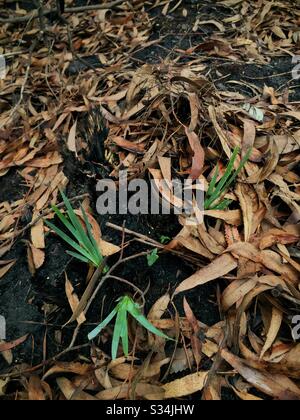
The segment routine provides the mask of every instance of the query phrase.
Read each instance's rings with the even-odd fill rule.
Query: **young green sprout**
[[[120,298],[118,304],[102,323],[101,323],[88,335],[88,339],[92,340],[109,324],[112,319],[116,316],[116,320],[114,330],[112,344],[112,358],[114,361],[117,357],[118,347],[121,338],[122,342],[123,350],[126,357],[129,353],[128,332],[127,314],[128,312],[138,322],[149,331],[154,334],[167,340],[173,340],[156,328],[149,322],[141,312],[139,305],[132,300],[129,296],[125,296]]]
[[[252,149],[249,149],[248,151],[242,159],[238,168],[234,172],[234,164],[240,150],[237,146],[233,152],[232,156],[228,164],[225,172],[221,179],[217,182],[219,175],[219,169],[217,164],[216,170],[210,182],[208,190],[206,194],[204,205],[204,210],[224,210],[230,205],[231,201],[228,199],[220,200],[226,193],[229,188],[235,180],[241,171],[244,167],[250,156]]]
[[[88,218],[85,211],[81,205],[81,209],[84,221],[85,229],[82,225],[79,218],[75,213],[70,202],[61,190],[61,195],[67,210],[67,218],[56,206],[52,206],[53,210],[67,230],[70,232],[70,236],[52,223],[46,220],[45,222],[49,228],[50,228],[74,250],[75,251],[67,251],[68,254],[81,261],[92,265],[96,267],[100,266],[103,260],[99,247],[93,236]]]
[[[156,247],[147,257],[148,266],[151,267],[159,260],[158,250]]]

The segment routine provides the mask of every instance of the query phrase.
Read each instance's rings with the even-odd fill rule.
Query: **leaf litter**
[[[13,20],[27,13],[19,8],[14,12],[1,9],[0,52],[7,56],[8,67],[6,77],[0,80],[0,176],[6,183],[13,171],[18,172],[26,193],[12,200],[5,197],[0,204],[0,286],[17,261],[9,256],[19,240],[26,246],[28,268],[33,278],[51,256],[46,252],[49,230],[45,221],[54,217],[51,206],[58,205],[64,214],[59,192],[72,184],[67,168],[71,158],[92,179],[99,174],[90,163],[102,162],[105,172],[115,181],[121,169],[126,168],[130,178],[152,177],[169,181],[173,176],[203,180],[207,194],[212,183],[222,182],[230,162],[236,172],[234,183],[226,188],[218,199],[226,201],[227,208],[207,208],[201,223],[191,227],[187,216],[178,217],[181,227],[168,244],[160,244],[147,237],[139,236],[151,248],[143,256],[152,267],[165,254],[175,253],[193,266],[193,274],[178,283],[175,278],[168,293],[157,299],[148,313],[147,324],[164,332],[158,337],[148,332],[131,320],[128,324],[129,354],[124,356],[121,348],[114,348],[118,358],[112,361],[105,345],[112,339],[112,330],[108,327],[94,343],[83,342],[77,349],[77,359],[58,360],[70,353],[78,336],[56,357],[35,365],[14,363],[13,351],[31,338],[27,335],[0,342],[0,355],[8,366],[0,374],[0,397],[11,399],[51,400],[170,399],[202,394],[202,399],[221,400],[224,387],[242,400],[273,399],[300,399],[299,344],[292,329],[292,318],[299,313],[300,301],[299,274],[300,212],[299,166],[300,126],[299,102],[290,99],[294,89],[286,85],[281,89],[233,79],[234,90],[221,87],[210,75],[213,60],[224,59],[233,64],[250,62],[257,65],[269,63],[282,54],[291,55],[299,53],[298,25],[300,13],[290,2],[274,2],[227,0],[215,3],[227,13],[214,16],[206,12],[193,19],[191,34],[202,34],[192,46],[177,45],[159,62],[143,62],[139,57],[143,50],[163,45],[164,36],[154,40],[151,36],[157,18],[142,1],[122,2],[108,11],[94,10],[84,13],[67,13],[67,24],[47,19],[46,24],[52,35],[38,38],[41,22],[35,18],[25,26]],[[70,276],[67,265],[60,268],[64,276],[64,292],[78,330],[90,321],[88,309],[94,301],[97,270],[80,279],[86,286],[83,290],[77,288],[76,280]],[[187,290],[196,293],[206,283],[213,283],[217,290],[216,305],[222,317],[216,325],[207,325],[201,321],[201,310],[196,316],[186,296]],[[77,217],[88,218],[94,236],[104,256],[120,255],[120,263],[131,241],[120,243],[116,245],[103,239],[100,227],[89,206],[90,197],[83,205],[85,211],[75,210]],[[189,18],[193,11],[184,3],[156,1],[151,10],[162,10],[162,17]],[[177,198],[166,188],[158,192],[174,206]],[[95,144],[94,127],[86,121],[98,122],[96,142],[103,136],[103,145]],[[177,310],[174,297],[182,299],[184,311]],[[60,309],[46,304],[44,310],[50,314]],[[57,329],[58,342],[65,330]],[[166,336],[173,338],[171,345]]]

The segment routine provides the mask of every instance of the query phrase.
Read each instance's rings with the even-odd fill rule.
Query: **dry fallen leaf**
[[[65,274],[65,279],[66,277],[65,286],[66,294],[71,308],[73,312],[78,308],[79,302],[78,296],[77,296],[71,283],[66,273]],[[86,318],[84,314],[82,313],[78,316],[77,321],[78,325],[79,325],[83,324],[86,320]]]
[[[205,384],[206,380],[208,376],[208,372],[198,372],[176,380],[163,385],[165,392],[164,398],[167,399],[175,398],[179,398],[184,396],[191,395],[194,393],[202,390]]]
[[[262,392],[276,399],[283,400],[300,400],[300,388],[293,382],[283,375],[266,373],[250,367],[243,360],[224,349],[221,352],[222,357],[235,369],[237,370],[239,374],[253,386]]]
[[[0,279],[5,276],[6,273],[13,267],[16,262],[16,260],[12,260],[8,261],[0,261]]]
[[[229,254],[223,254],[215,259],[215,260],[205,267],[201,269],[193,275],[184,281],[176,288],[175,293],[176,294],[180,293],[206,283],[217,279],[231,272],[236,269],[238,265],[236,259]]]

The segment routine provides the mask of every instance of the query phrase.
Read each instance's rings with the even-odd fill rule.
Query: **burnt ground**
[[[0,282],[0,313],[7,319],[7,340],[9,341],[30,333],[31,339],[14,350],[14,363],[38,364],[43,360],[43,343],[47,350],[46,358],[53,356],[62,350],[69,342],[73,327],[68,327],[63,330],[61,344],[56,341],[56,333],[69,318],[71,314],[64,290],[65,270],[80,294],[84,289],[84,279],[86,275],[84,266],[71,260],[65,252],[64,244],[50,234],[47,238],[46,262],[33,278],[28,269],[25,242],[26,236],[18,240],[11,252],[6,255],[7,259],[17,258],[17,263]],[[156,9],[151,12],[155,21],[152,38],[165,37],[160,43],[139,51],[133,59],[140,62],[160,63],[162,59],[176,57],[176,49],[185,49],[197,44],[213,33],[216,28],[209,25],[200,33],[192,34],[191,29],[197,16],[201,13],[205,15],[205,20],[222,18],[233,13],[231,9],[224,7],[218,7],[211,2],[184,1],[178,10],[170,16],[163,17],[160,10]],[[292,81],[291,72],[293,67],[290,56],[283,55],[264,65],[249,63],[235,63],[227,59],[209,57],[204,61],[218,89],[237,91],[254,95],[244,84],[236,85],[232,81],[250,83],[261,89],[265,85],[283,90],[296,84]],[[123,268],[122,275],[144,290],[150,285],[147,297],[146,312],[157,299],[192,273],[194,269],[178,258],[170,255],[163,255],[153,267],[148,268],[146,258],[128,264]],[[180,228],[174,216],[126,217],[126,227],[159,240],[160,236],[174,237]],[[216,286],[209,284],[185,294],[197,318],[203,322],[213,326],[219,319],[218,309],[215,304],[216,300]],[[70,181],[67,192],[68,197],[81,193],[88,192],[95,198],[95,181],[85,176],[84,170],[72,156],[66,155],[65,172]],[[104,304],[104,315],[109,313],[113,306],[116,298],[129,291],[125,286],[111,282],[103,288],[89,315],[89,323],[98,322]],[[11,170],[6,176],[1,178],[0,201],[14,201],[22,196],[26,189],[20,185],[20,178],[15,170]],[[99,218],[103,231],[104,239],[120,245],[120,234],[105,227],[106,218]],[[83,329],[78,343],[86,342],[86,334],[92,328],[88,323]],[[300,91],[295,86],[291,91],[293,101],[300,101]],[[123,216],[110,217],[110,221],[119,225],[123,225]],[[9,367],[4,360],[0,357],[0,371],[4,372]],[[183,7],[191,8],[188,19],[182,16]],[[175,301],[179,312],[183,315],[181,304],[182,298]],[[132,254],[143,249],[136,244],[131,247]],[[47,311],[48,315],[45,319],[45,302],[48,306]],[[49,305],[53,305],[53,311],[49,313]]]

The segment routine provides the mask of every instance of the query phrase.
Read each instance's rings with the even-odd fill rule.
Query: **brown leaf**
[[[38,249],[44,249],[45,247],[44,228],[44,226],[43,219],[40,219],[31,229],[31,241],[34,247]],[[39,215],[38,213],[34,213],[33,216],[32,220],[35,220]]]
[[[77,123],[77,119],[72,126],[69,132],[67,143],[68,149],[72,152],[76,153],[77,152],[76,143],[76,137]]]
[[[65,398],[68,400],[75,400],[94,401],[98,399],[94,397],[85,392],[78,389],[71,381],[66,378],[62,377],[58,377],[56,381]]]
[[[228,350],[224,349],[221,352],[222,357],[245,379],[253,386],[267,395],[280,400],[300,400],[300,389],[290,380],[286,376],[261,372],[258,370],[247,366],[244,360],[232,354]]]
[[[233,282],[227,287],[223,293],[222,298],[222,305],[223,309],[225,312],[229,310],[233,305],[237,303],[256,286],[257,282],[257,278],[252,278],[254,279],[247,280],[241,279],[243,280],[237,280]]]
[[[0,352],[3,352],[8,351],[15,348],[16,347],[20,345],[26,341],[28,337],[28,333],[27,335],[20,337],[20,338],[8,343],[9,342],[4,342],[1,344],[0,345]]]
[[[205,212],[205,216],[214,217],[212,218],[220,219],[231,225],[237,226],[241,225],[242,221],[242,215],[240,210],[229,210],[225,211],[219,210],[206,210]]]
[[[78,296],[77,296],[71,283],[68,278],[67,274],[65,272],[65,280],[66,278],[65,284],[65,288],[67,297],[71,308],[73,312],[77,309],[79,305],[79,301]],[[84,313],[81,313],[77,319],[77,321],[78,325],[79,325],[83,324],[86,320]]]
[[[205,384],[209,372],[198,372],[176,380],[163,385],[165,392],[165,399],[178,398],[189,395],[202,390]]]
[[[262,359],[266,352],[270,349],[274,342],[279,332],[282,322],[283,318],[283,314],[280,310],[275,307],[272,307],[272,316],[270,326],[267,334],[266,341],[261,352],[260,357]]]
[[[207,266],[201,269],[193,275],[184,281],[175,289],[175,295],[184,291],[189,290],[193,288],[219,278],[229,273],[237,268],[238,264],[236,260],[229,254],[223,254],[217,258]]]
[[[195,359],[197,367],[197,371],[200,364],[202,357],[202,347],[200,339],[198,338],[198,334],[200,330],[200,328],[198,324],[198,322],[190,306],[185,297],[184,298],[183,304],[184,308],[185,314],[192,328],[193,332],[192,336],[191,337],[191,344],[193,352],[193,355]]]
[[[197,180],[202,173],[202,170],[203,172],[205,153],[203,148],[201,145],[199,137],[197,136],[195,132],[190,131],[188,127],[185,127],[185,132],[189,140],[189,142],[193,152],[194,152],[191,172],[190,177],[193,180]]]
[[[1,352],[1,355],[10,366],[13,362],[13,352],[10,350],[5,351]],[[0,345],[4,345],[6,342],[4,340],[0,340]]]
[[[62,373],[71,373],[76,374],[82,376],[86,375],[91,369],[91,365],[77,362],[56,362],[56,364],[52,367],[44,374],[43,379],[44,380],[50,376],[55,374]]]
[[[181,372],[193,366],[195,362],[194,361],[193,354],[191,349],[177,348],[173,358],[172,363],[170,369],[170,373],[176,373]]]
[[[148,400],[160,400],[164,399],[165,394],[164,389],[160,386],[143,383],[139,383],[132,387],[132,385],[126,384],[114,387],[100,392],[96,395],[97,399],[102,400],[107,400],[124,399],[129,397],[131,393],[137,397],[142,397]]]
[[[248,242],[251,236],[254,232],[253,225],[254,211],[254,207],[251,194],[251,187],[245,184],[238,183],[235,192],[239,199],[240,205],[243,213],[244,231],[244,238],[245,242]]]
[[[119,136],[113,136],[111,139],[112,143],[113,142],[120,147],[133,153],[142,154],[144,154],[145,150],[145,146],[144,144],[140,144],[134,143]]]
[[[30,249],[32,258],[32,262],[34,266],[34,271],[40,268],[44,264],[45,258],[45,253],[42,249],[38,249],[36,248],[31,244],[29,244]]]
[[[248,119],[244,119],[244,133],[242,147],[242,156],[245,156],[249,149],[252,149],[253,147],[256,135],[256,125],[254,121]]]
[[[5,275],[13,266],[16,262],[16,260],[12,260],[8,261],[0,261],[0,279],[5,276]]]
[[[28,386],[28,398],[31,402],[33,400],[37,401],[41,401],[45,400],[45,397],[41,381],[38,376],[32,375],[31,377],[30,375]]]

